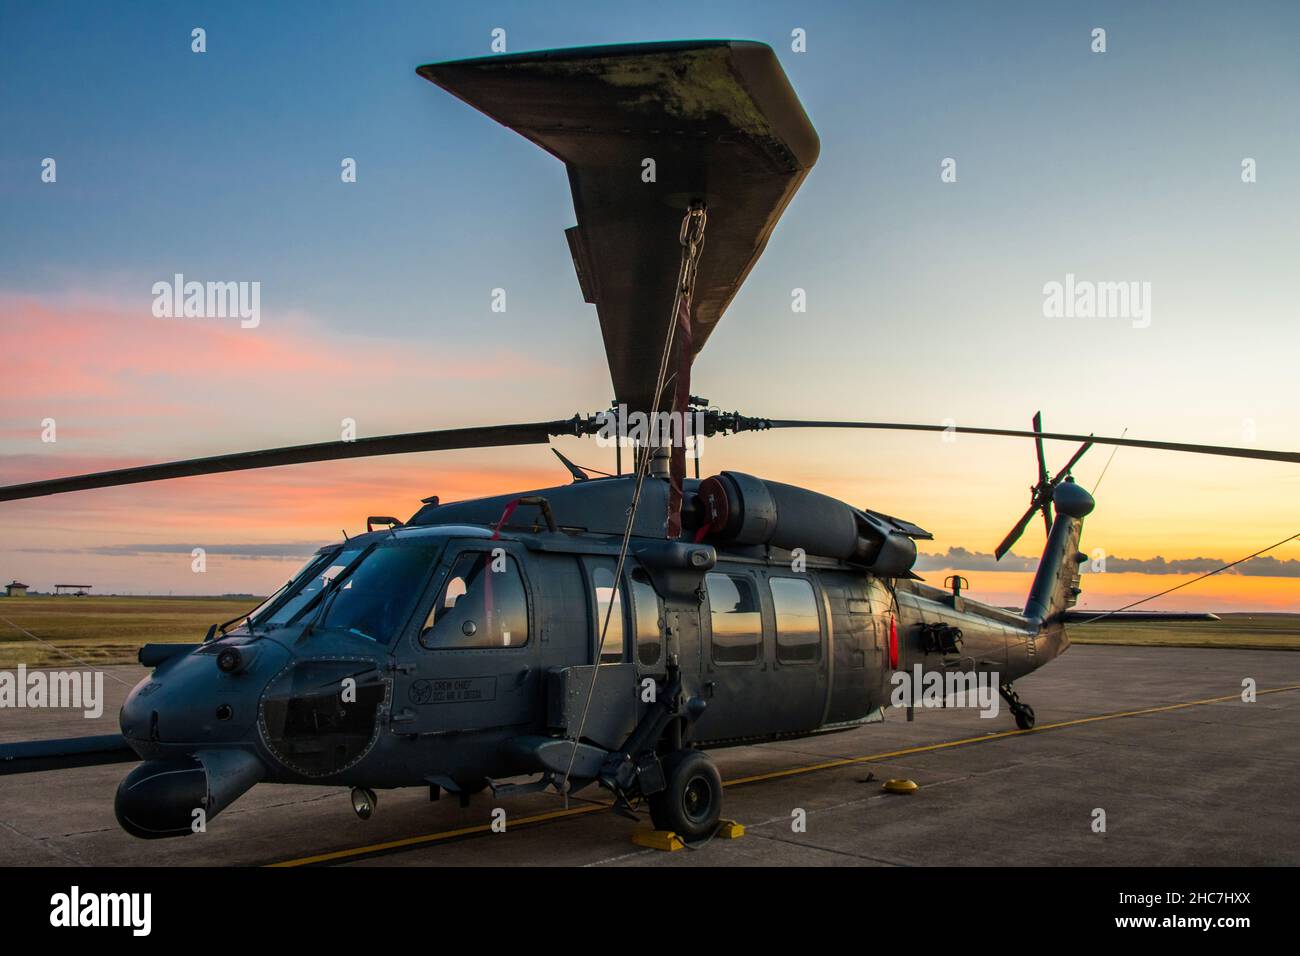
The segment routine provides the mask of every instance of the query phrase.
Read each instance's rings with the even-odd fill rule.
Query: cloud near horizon
[[[945,554],[920,554],[915,566],[917,571],[958,570],[1001,572],[1031,572],[1037,569],[1039,559],[1023,557],[1010,552],[999,562],[992,553],[973,552],[961,547],[950,547]],[[1169,560],[1159,555],[1149,559],[1128,558],[1106,555],[1105,573],[1137,573],[1157,575],[1184,575],[1201,574],[1223,567],[1229,560],[1205,557]],[[1300,559],[1281,560],[1267,555],[1250,559],[1220,573],[1249,576],[1300,578]],[[1081,566],[1083,573],[1094,573],[1089,561]]]
[[[144,543],[96,546],[85,548],[43,548],[35,547],[14,549],[20,553],[56,555],[65,554],[81,554],[122,557],[153,555],[190,555],[195,547],[201,547],[209,555],[228,557],[240,560],[305,560],[322,546],[322,542],[303,541],[275,543],[239,543],[209,544],[176,542],[170,543]]]
[[[106,556],[189,555],[193,548],[202,546],[208,554],[247,560],[304,560],[323,545],[318,540],[273,543],[255,542],[206,544],[191,542],[139,543],[73,548],[48,548],[32,547],[15,549],[21,553],[44,554],[82,554]],[[952,547],[944,554],[919,554],[915,567],[916,571],[961,570],[1023,573],[1036,571],[1038,560],[1010,554],[998,562],[992,554]],[[1158,556],[1151,559],[1106,558],[1106,572],[1163,575],[1184,575],[1201,574],[1221,567],[1228,562],[1218,558],[1197,558],[1171,561]],[[1262,556],[1228,569],[1222,573],[1264,577],[1300,578],[1300,559],[1283,560]],[[1083,567],[1084,573],[1095,573],[1088,562]]]

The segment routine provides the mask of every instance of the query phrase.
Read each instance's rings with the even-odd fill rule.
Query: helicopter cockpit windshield
[[[325,586],[359,556],[363,548],[354,548],[345,550],[335,550],[317,555],[289,583],[279,594],[273,596],[251,615],[254,627],[267,630],[284,626],[289,623],[310,603],[318,596]]]
[[[271,629],[298,623],[309,623],[312,630],[337,630],[383,644],[390,643],[408,616],[426,578],[435,563],[442,545],[428,540],[402,540],[398,539],[367,547],[353,546],[324,557],[296,582],[265,620],[254,619],[254,625]]]

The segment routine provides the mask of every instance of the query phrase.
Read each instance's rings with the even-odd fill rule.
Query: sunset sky
[[[844,418],[1024,428],[1038,408],[1049,430],[1284,449],[1300,449],[1300,123],[1300,9],[1293,4],[658,3],[652,4],[242,4],[210,11],[196,5],[5,4],[0,13],[0,484],[269,446],[339,439],[341,419],[356,419],[359,437],[432,428],[558,418],[602,409],[612,394],[593,306],[583,304],[562,231],[575,220],[561,163],[415,75],[425,62],[488,54],[493,28],[505,29],[508,51],[720,35],[771,43],[821,137],[822,155],[695,367],[693,390],[725,408],[775,418]],[[287,467],[0,504],[0,581],[93,583],[95,592],[267,593],[320,544],[363,529],[366,514],[410,515],[428,494],[447,500],[562,483],[567,477],[545,446]],[[718,439],[705,447],[704,473],[730,468],[803,485],[917,522],[936,534],[921,550],[989,553],[1026,506],[1035,468],[1032,443],[1009,439],[794,431]],[[1300,468],[1122,448],[1108,469],[1083,544],[1119,559],[1237,559],[1300,530]],[[1300,610],[1300,540],[1273,551],[1278,575],[1227,574],[1176,594],[1157,608]],[[180,272],[188,279],[261,282],[261,322],[154,317],[152,286]],[[1150,327],[1121,318],[1044,318],[1043,286],[1066,278],[1151,283]],[[1112,607],[1173,585],[1179,577],[1129,572],[1088,575],[1082,607]],[[1020,604],[1029,575],[970,562],[975,597]],[[555,446],[577,462],[612,471],[613,453],[588,441],[560,439]],[[1094,447],[1074,472],[1092,489],[1111,451]],[[1044,541],[1035,522],[1015,550],[1032,559]],[[207,573],[191,573],[190,548],[208,549]],[[1074,447],[1049,443],[1049,468],[1063,463]],[[922,573],[939,584],[950,560],[934,558]],[[191,53],[192,28],[206,29],[207,53]],[[345,157],[357,160],[357,183],[339,181]],[[491,289],[507,289],[507,312],[491,311]],[[807,290],[808,312],[791,312],[793,288]],[[941,162],[956,159],[957,182],[940,182]],[[41,182],[44,158],[57,160],[57,182]],[[1106,29],[1106,53],[1089,49],[1096,27]],[[807,52],[791,51],[793,29],[806,30]],[[42,442],[42,420],[56,420],[57,442]],[[1257,182],[1241,181],[1246,158],[1255,160]]]

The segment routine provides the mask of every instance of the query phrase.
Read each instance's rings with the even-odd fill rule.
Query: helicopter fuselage
[[[571,523],[577,499],[600,500],[582,483],[525,496],[427,508],[402,527],[369,533],[323,548],[298,577],[233,632],[164,658],[130,695],[121,713],[122,734],[145,761],[119,790],[119,820],[142,837],[186,832],[195,805],[211,816],[257,781],[376,787],[427,786],[462,795],[530,774],[583,786],[595,781],[597,758],[618,752],[676,678],[691,715],[674,727],[675,745],[705,749],[835,732],[880,719],[895,696],[891,676],[920,665],[928,672],[980,675],[1005,685],[1065,649],[1064,630],[902,577],[882,577],[848,561],[798,549],[707,542],[632,535],[618,575],[622,535]],[[481,524],[458,520],[512,507],[546,501],[545,514]],[[607,491],[629,487],[627,478],[601,480]]]

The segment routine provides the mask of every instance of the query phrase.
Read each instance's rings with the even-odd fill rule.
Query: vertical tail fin
[[[1093,510],[1095,502],[1087,491],[1068,478],[1054,489],[1053,500],[1057,512],[1026,603],[1024,616],[1045,625],[1059,619],[1062,613],[1076,602],[1079,591],[1079,568],[1082,558],[1078,550],[1083,518]]]
[[[1095,503],[1091,495],[1068,477],[1052,491],[1056,514],[1024,610],[1024,617],[1039,631],[1030,650],[1031,669],[1062,653],[1069,644],[1064,627],[1064,612],[1075,604],[1079,593],[1079,566],[1087,557],[1078,550],[1083,519],[1094,509]]]

